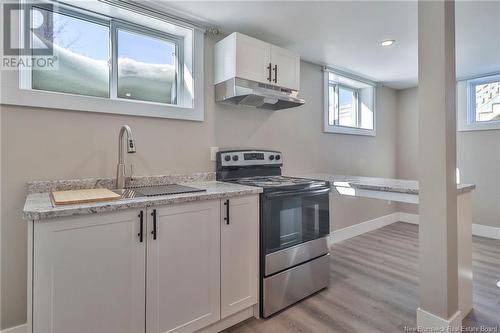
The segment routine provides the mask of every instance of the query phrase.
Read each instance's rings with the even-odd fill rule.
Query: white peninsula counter
[[[333,191],[341,195],[348,196],[369,198],[414,204],[419,204],[419,190],[418,181],[412,180],[408,180],[340,175],[336,175],[321,173],[314,173],[298,176],[300,177],[323,180],[329,181]],[[473,279],[472,266],[472,224],[471,195],[476,186],[472,184],[457,184],[457,227],[458,237],[459,285],[459,308],[464,318],[471,311],[473,303],[473,287],[472,283]]]

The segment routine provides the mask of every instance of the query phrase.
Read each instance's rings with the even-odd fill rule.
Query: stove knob
[[[270,161],[274,160],[275,156],[274,158],[274,155],[271,155],[269,156],[269,160],[272,160]]]
[[[239,159],[237,155],[233,155],[232,157],[233,161],[238,161],[238,159]]]
[[[281,156],[280,155],[276,155],[275,159],[276,157],[276,160],[280,160],[281,158]]]
[[[224,159],[226,160],[224,161],[230,161],[231,159],[230,155],[225,155]]]

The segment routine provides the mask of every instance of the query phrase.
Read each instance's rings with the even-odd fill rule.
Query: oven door
[[[330,232],[329,219],[329,188],[289,191],[272,192],[264,194],[262,217],[262,227],[263,255],[267,256],[272,253],[279,251],[321,238],[325,237]]]

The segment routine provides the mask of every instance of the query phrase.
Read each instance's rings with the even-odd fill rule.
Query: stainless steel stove
[[[260,315],[265,318],[328,286],[329,280],[329,258],[326,237],[329,233],[329,197],[330,187],[327,181],[281,176],[283,161],[282,152],[261,150],[227,150],[217,153],[217,180],[234,182],[245,185],[263,187],[263,192],[260,196]]]

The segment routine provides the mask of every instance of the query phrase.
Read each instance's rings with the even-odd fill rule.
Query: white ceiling
[[[173,10],[175,14],[185,16],[221,28],[225,34],[238,31],[298,52],[304,60],[320,64],[324,64],[340,68],[382,83],[390,87],[401,89],[417,85],[417,1],[196,1],[161,1],[161,6]],[[456,18],[457,76],[459,78],[500,71],[500,1],[456,1]],[[398,41],[392,46],[384,48],[379,46],[379,42],[385,39],[394,39]]]

